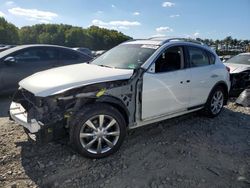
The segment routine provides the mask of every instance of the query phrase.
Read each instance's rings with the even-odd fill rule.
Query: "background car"
[[[92,51],[93,56],[96,57],[100,56],[101,55],[107,51],[105,50],[100,50],[96,51]]]
[[[232,87],[231,85],[231,95],[235,96],[237,95],[245,89],[249,88],[250,86],[250,53],[242,53],[240,54],[235,56],[230,59],[224,63],[226,66],[230,68],[230,73]]]
[[[11,48],[15,47],[15,45],[0,45],[0,52],[4,51]]]
[[[81,52],[88,55],[88,56],[92,57],[93,55],[91,50],[87,48],[81,47],[75,47],[77,48],[73,48],[73,49]]]
[[[4,51],[0,53],[0,94],[8,93],[12,92],[16,90],[18,86],[18,82],[22,79],[34,73],[51,68],[56,67],[73,64],[86,62],[91,60],[92,57],[69,48],[59,46],[49,45],[21,45],[23,46],[18,46]]]

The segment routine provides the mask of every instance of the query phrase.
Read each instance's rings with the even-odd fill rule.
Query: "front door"
[[[167,49],[159,56],[148,72],[145,73],[143,77],[142,105],[142,120],[147,120],[159,116],[166,115],[186,110],[188,106],[189,102],[190,92],[190,79],[191,75],[189,69],[185,69],[184,52],[183,47],[178,46],[174,46]]]

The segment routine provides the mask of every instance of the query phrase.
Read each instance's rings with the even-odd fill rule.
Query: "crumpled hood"
[[[90,64],[75,64],[77,65],[72,65],[51,69],[44,71],[36,73],[20,81],[19,84],[21,87],[31,92],[36,96],[44,97],[61,93],[67,90],[91,84],[103,82],[119,80],[128,79],[132,76],[134,70],[124,69],[120,69],[104,67],[99,66]]]
[[[238,73],[242,72],[246,70],[250,70],[250,65],[238,64],[228,63],[224,63],[224,65],[230,68],[230,73]]]

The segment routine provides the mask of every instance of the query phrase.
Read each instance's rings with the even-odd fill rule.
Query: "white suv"
[[[142,40],[134,40],[122,43],[91,62],[87,64],[72,65],[53,69],[37,73],[19,82],[20,87],[14,97],[10,107],[10,117],[25,128],[26,132],[34,134],[37,140],[44,142],[68,133],[72,145],[84,156],[92,158],[101,158],[109,155],[118,150],[124,140],[127,130],[199,110],[203,110],[210,118],[218,115],[227,101],[230,84],[229,73],[227,69],[221,62],[219,58],[208,46],[193,40],[178,38],[153,38]]]

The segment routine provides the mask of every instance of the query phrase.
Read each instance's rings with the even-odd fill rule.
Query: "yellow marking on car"
[[[105,87],[104,89],[101,89],[96,95],[96,97],[101,97],[103,94],[104,96],[104,94],[106,91]]]

